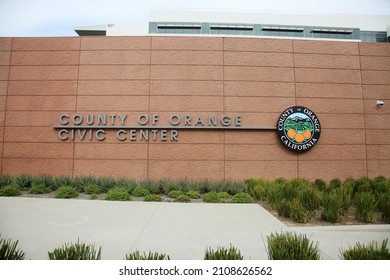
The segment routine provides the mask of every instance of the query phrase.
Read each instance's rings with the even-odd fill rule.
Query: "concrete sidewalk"
[[[47,252],[59,247],[66,242],[85,241],[102,247],[102,259],[117,260],[123,259],[125,254],[135,250],[146,251],[154,251],[169,254],[172,259],[192,260],[203,259],[206,247],[228,246],[231,244],[239,248],[245,259],[268,259],[265,244],[266,236],[273,232],[294,231],[307,234],[314,242],[318,241],[323,259],[338,259],[340,247],[346,248],[358,242],[380,241],[390,237],[390,225],[338,226],[316,227],[288,227],[273,216],[258,204],[226,204],[186,203],[120,202],[81,200],[74,199],[70,200],[11,197],[11,198],[0,197],[0,232],[3,237],[8,237],[19,241],[19,247],[26,252],[26,259],[48,259]]]

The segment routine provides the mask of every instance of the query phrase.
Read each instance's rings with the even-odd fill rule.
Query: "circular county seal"
[[[318,141],[320,136],[321,131],[321,127],[320,122],[318,118],[313,111],[305,107],[299,106],[294,106],[287,109],[282,113],[278,119],[277,124],[277,131],[278,137],[283,144],[289,148],[295,151],[306,151],[313,147]]]

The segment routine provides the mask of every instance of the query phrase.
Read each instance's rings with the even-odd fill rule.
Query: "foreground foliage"
[[[390,251],[387,247],[388,239],[382,241],[381,246],[378,246],[378,243],[374,241],[366,245],[358,243],[356,245],[345,250],[341,250],[340,259],[347,260],[390,260]]]
[[[1,237],[1,233],[0,236],[0,260],[23,260],[25,257],[25,252],[19,249],[17,249],[18,241],[13,241],[10,239],[6,239]]]
[[[319,246],[318,241],[315,245],[306,235],[288,232],[286,233],[273,233],[267,237],[268,255],[269,260],[320,260],[320,253],[318,247]]]
[[[170,260],[170,259],[169,255],[156,252],[153,252],[149,251],[148,253],[144,252],[142,254],[138,251],[136,251],[125,255],[125,260]]]
[[[96,251],[94,244],[88,244],[81,242],[78,240],[75,244],[71,243],[69,244],[65,243],[62,247],[58,248],[51,252],[48,252],[49,259],[52,260],[101,260],[101,247]]]
[[[241,254],[240,250],[239,250],[235,247],[231,245],[230,246],[229,248],[221,247],[219,247],[215,250],[210,247],[206,249],[205,253],[204,260],[243,260],[243,256]]]

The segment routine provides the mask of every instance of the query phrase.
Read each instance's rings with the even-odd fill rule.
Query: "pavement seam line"
[[[133,251],[135,246],[138,242],[141,236],[145,230],[148,226],[150,222],[156,213],[162,203],[160,203],[162,202],[158,203],[157,207],[155,207],[155,209],[152,214],[147,221],[140,232],[130,249],[130,253],[131,252]]]

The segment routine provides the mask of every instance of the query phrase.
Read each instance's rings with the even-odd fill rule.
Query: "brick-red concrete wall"
[[[139,179],[181,178],[242,179],[253,177],[275,178],[280,177],[302,177],[310,179],[321,178],[325,179],[367,176],[390,175],[390,44],[276,39],[191,37],[157,37],[84,37],[62,38],[0,38],[0,137],[1,173],[13,175],[23,173],[79,176],[84,175],[128,177]],[[121,142],[115,139],[103,141],[60,141],[52,127],[58,124],[60,113],[127,113],[134,121],[140,113],[157,114],[163,124],[171,114],[241,114],[242,126],[274,126],[282,110],[295,105],[306,106],[313,110],[321,120],[322,130],[319,143],[307,153],[299,154],[288,150],[280,143],[274,131],[181,131],[178,142],[149,141]],[[386,100],[382,109],[376,106],[376,99]]]

